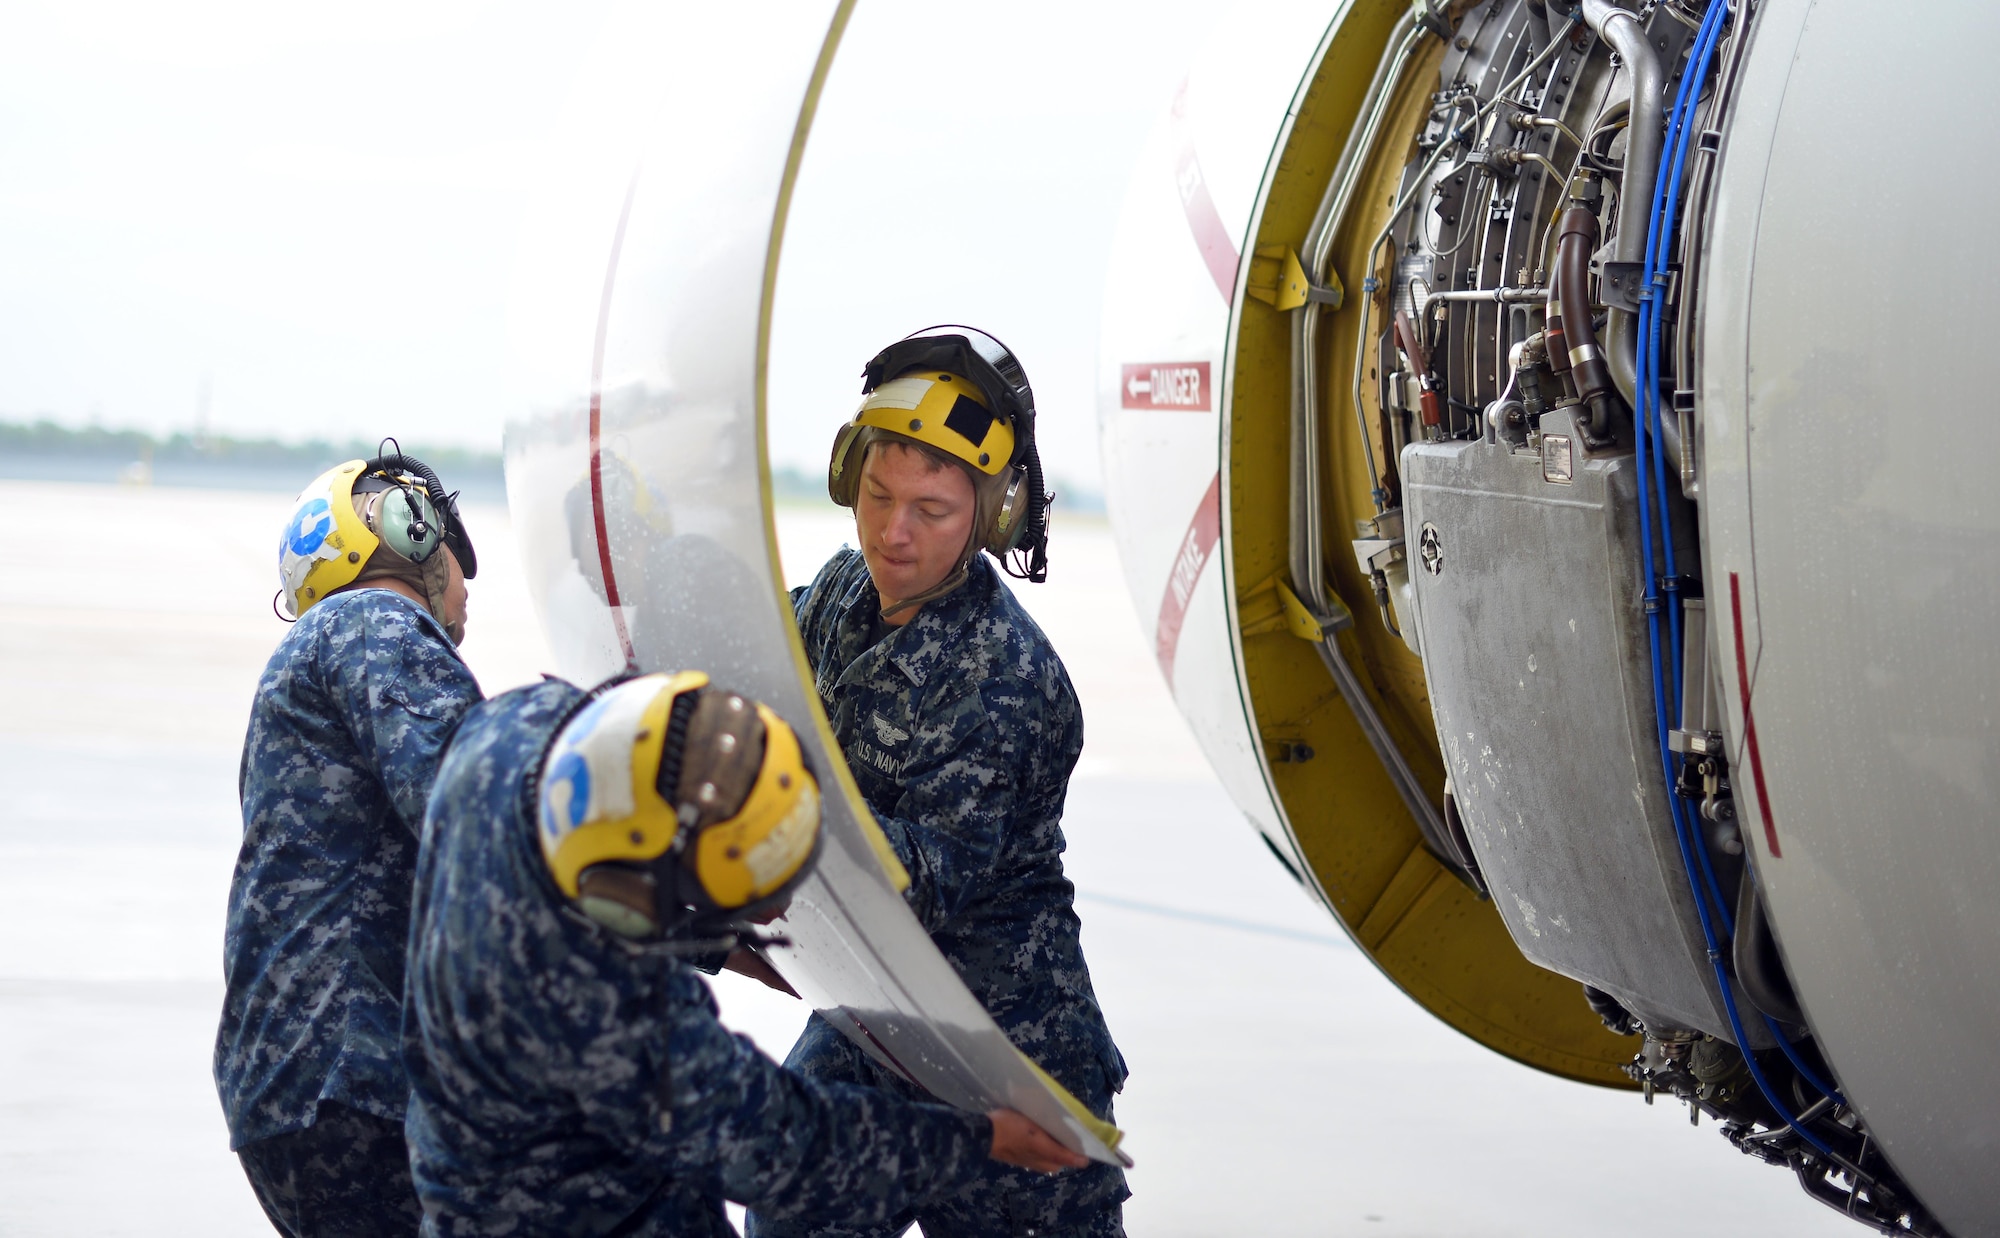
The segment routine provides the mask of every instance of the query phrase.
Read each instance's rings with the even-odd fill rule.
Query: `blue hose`
[[[1657,179],[1652,220],[1647,239],[1641,288],[1645,302],[1652,307],[1638,334],[1644,356],[1640,369],[1642,417],[1653,444],[1651,482],[1658,513],[1665,566],[1669,636],[1667,651],[1672,669],[1666,687],[1676,693],[1683,682],[1683,618],[1678,589],[1678,572],[1671,530],[1659,402],[1661,335],[1660,297],[1666,286],[1666,266],[1686,162],[1687,143],[1695,109],[1720,36],[1725,6],[1712,4],[1697,35],[1688,70],[1683,74],[1672,111],[1663,156],[1669,176]],[[1734,936],[1733,913],[1721,891],[1706,844],[1695,849],[1702,879],[1694,894],[1698,901],[1705,887],[1727,936]],[[1672,758],[1663,745],[1662,761],[1672,787]],[[1684,818],[1686,807],[1678,795],[1671,795],[1678,816]],[[1666,709],[1671,718],[1675,707],[1670,696]],[[1689,821],[1685,828],[1699,829]]]
[[[1674,788],[1677,780],[1668,740],[1671,694],[1682,683],[1682,621],[1668,500],[1658,397],[1663,326],[1658,311],[1666,284],[1665,269],[1693,117],[1728,11],[1728,0],[1710,0],[1671,111],[1663,154],[1670,176],[1657,178],[1645,249],[1638,318],[1636,461],[1648,633],[1653,676],[1656,732],[1678,846],[1731,1029],[1751,1075],[1768,1102],[1790,1128],[1834,1164],[1841,1160],[1818,1138],[1804,1128],[1764,1074],[1748,1045],[1716,930],[1718,918],[1733,938],[1733,916],[1720,890],[1704,837],[1688,819],[1688,807]],[[1776,1041],[1801,1076],[1838,1104],[1845,1099],[1807,1067],[1776,1023],[1765,1016]],[[1656,511],[1667,578],[1664,607],[1653,552],[1653,528]],[[1661,611],[1668,620],[1667,649],[1662,648]]]

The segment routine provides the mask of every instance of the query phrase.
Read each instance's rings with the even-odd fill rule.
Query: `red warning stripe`
[[[1199,503],[1171,567],[1156,626],[1156,656],[1170,687],[1173,682],[1178,645],[1189,601],[1219,538],[1220,516],[1220,472],[1211,481]]]
[[[1175,167],[1176,185],[1188,222],[1202,257],[1226,304],[1233,304],[1233,293],[1240,259],[1231,234],[1206,188],[1192,138],[1185,124],[1187,82],[1184,78],[1172,104],[1171,115],[1178,148]]]
[[[1176,184],[1193,237],[1212,278],[1226,305],[1233,304],[1233,291],[1241,256],[1205,185],[1192,139],[1185,123],[1187,82],[1184,78],[1172,104],[1171,117],[1177,141]],[[1156,629],[1156,657],[1171,688],[1178,646],[1189,600],[1220,536],[1220,471],[1208,485],[1178,548],[1162,599]]]
[[[865,1023],[850,1009],[843,1007],[843,1012],[852,1024],[887,1060],[907,1081],[922,1089],[924,1084],[906,1067],[899,1060]]]
[[[1767,847],[1773,858],[1781,858],[1782,854],[1773,818],[1751,705],[1751,686],[1749,665],[1746,657],[1739,575],[1732,571],[1730,575],[1730,594],[1738,683],[1744,722],[1745,744],[1762,820]]]
[[[603,284],[594,340],[588,411],[589,478],[595,536],[608,609],[628,668],[636,668],[636,656],[624,618],[609,544],[603,488],[601,454],[601,386],[608,325],[616,274],[639,174],[636,168],[624,198],[614,236]]]

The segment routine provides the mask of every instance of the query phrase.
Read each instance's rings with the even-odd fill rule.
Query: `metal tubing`
[[[1309,302],[1292,315],[1292,385],[1290,407],[1289,565],[1295,591],[1316,617],[1325,618],[1324,550],[1321,536],[1320,477],[1322,462],[1314,395],[1317,383],[1313,342],[1322,308],[1319,302]],[[1358,183],[1361,167],[1378,134],[1393,93],[1410,58],[1425,31],[1406,13],[1393,31],[1363,105],[1363,122],[1352,131],[1305,240],[1307,269],[1314,282],[1324,282],[1333,234],[1344,218]],[[1378,474],[1365,424],[1357,425],[1368,461],[1371,485],[1379,487]]]
[[[1584,22],[1619,54],[1625,65],[1631,118],[1627,133],[1627,148],[1619,190],[1619,216],[1612,261],[1642,263],[1647,232],[1645,220],[1653,201],[1664,140],[1664,72],[1636,14],[1605,0],[1582,0]],[[1613,382],[1628,405],[1637,405],[1636,315],[1615,307],[1610,309],[1605,335],[1605,353]]]
[[[1332,632],[1317,647],[1339,690],[1424,836],[1430,838],[1448,838],[1439,806],[1428,798],[1400,749],[1388,732],[1382,718],[1337,644]]]
[[[1295,312],[1292,332],[1291,453],[1288,562],[1297,594],[1317,618],[1326,620],[1326,585],[1320,513],[1320,450],[1316,406],[1315,343],[1321,305],[1310,301]],[[1347,215],[1367,157],[1374,148],[1392,96],[1424,32],[1411,13],[1399,19],[1364,100],[1361,122],[1351,132],[1304,243],[1308,271],[1314,282],[1324,281],[1335,233]],[[1413,817],[1428,828],[1429,836],[1443,836],[1442,813],[1425,793],[1329,631],[1319,647],[1321,656]],[[1383,507],[1380,481],[1358,396],[1359,376],[1366,366],[1357,352],[1355,411],[1378,513]],[[1504,85],[1495,100],[1476,112],[1474,122],[1555,54],[1559,41],[1552,32],[1548,42],[1518,77]],[[1365,349],[1367,311],[1373,294],[1363,291],[1361,347]],[[1418,185],[1450,143],[1442,143],[1417,178]],[[1364,260],[1371,266],[1381,243],[1379,236]],[[1391,210],[1390,227],[1407,204],[1407,198]]]
[[[1313,346],[1322,305],[1311,301],[1293,314],[1292,335],[1291,449],[1289,566],[1295,591],[1317,619],[1328,619],[1321,505],[1321,450],[1315,395],[1318,383]],[[1312,279],[1322,281],[1329,264],[1334,234],[1348,214],[1365,162],[1376,143],[1393,95],[1425,31],[1407,12],[1394,29],[1363,103],[1361,123],[1352,130],[1303,245]],[[1424,791],[1337,644],[1335,634],[1328,630],[1317,648],[1342,695],[1412,816],[1435,836],[1442,828],[1442,815]],[[1369,458],[1371,484],[1380,487],[1365,425],[1358,427]]]
[[[1546,285],[1525,287],[1502,287],[1487,289],[1466,289],[1429,293],[1425,301],[1464,302],[1533,303],[1547,301],[1551,291]]]
[[[1551,32],[1545,0],[1526,0],[1525,7],[1528,14],[1530,30],[1537,47],[1545,47],[1550,43]]]
[[[1448,135],[1429,156],[1406,191],[1392,206],[1388,218],[1365,254],[1364,269],[1371,278],[1376,256],[1389,238],[1401,214],[1426,184],[1433,168],[1453,144]],[[1552,37],[1548,46],[1538,53],[1517,75],[1505,83],[1473,116],[1474,124],[1504,102],[1512,102],[1511,93],[1553,59],[1567,43],[1567,39]],[[1302,356],[1306,374],[1310,376],[1312,333],[1318,318],[1304,318],[1311,305],[1299,312],[1307,327],[1305,334],[1295,333],[1292,345],[1296,377]],[[1362,443],[1373,475],[1373,453],[1361,411],[1360,388],[1365,367],[1358,360],[1354,368],[1351,395]],[[1363,297],[1360,302],[1356,337],[1357,359],[1363,355],[1367,346],[1372,297]],[[1314,387],[1308,384],[1303,391],[1305,414],[1311,417]],[[1378,515],[1384,509],[1382,488],[1377,481],[1373,494]],[[1295,386],[1295,398],[1301,393]]]
[[[1584,141],[1559,119],[1551,117],[1536,117],[1534,121],[1534,127],[1552,129],[1560,133],[1581,151]]]
[[[1747,873],[1741,881],[1730,950],[1735,972],[1744,993],[1758,1010],[1766,1016],[1797,1026],[1806,1023],[1764,912],[1754,880]]]

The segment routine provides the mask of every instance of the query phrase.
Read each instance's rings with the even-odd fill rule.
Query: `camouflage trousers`
[[[287,1238],[382,1238],[417,1234],[423,1214],[414,1189],[402,1124],[331,1102],[320,1103],[313,1126],[249,1143],[237,1152],[253,1189],[270,1222]]]
[[[773,1223],[751,1212],[745,1238],[893,1238],[917,1223],[927,1238],[1124,1238],[1122,1204],[1130,1195],[1122,1169],[1097,1162],[1084,1169],[1048,1176],[988,1161],[977,1176],[954,1192],[938,1196],[883,1225],[860,1228],[792,1221]],[[881,1067],[826,1022],[815,1015],[788,1056],[786,1068],[818,1081],[860,1083],[926,1101],[934,1098]],[[1111,1119],[1111,1096],[1108,1092],[1077,1097],[1094,1112]]]

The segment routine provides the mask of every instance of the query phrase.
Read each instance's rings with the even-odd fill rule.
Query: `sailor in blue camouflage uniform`
[[[400,1061],[401,994],[417,836],[439,759],[454,728],[481,693],[455,647],[464,630],[467,579],[478,570],[470,542],[435,474],[399,453],[341,465],[318,478],[296,501],[279,546],[281,595],[297,621],[275,650],[258,683],[239,772],[244,831],[230,894],[224,945],[226,990],[212,1068],[234,1148],[273,1226],[293,1237],[414,1234],[420,1221],[403,1132],[408,1086]]]
[[[1071,883],[1063,876],[1061,811],[1084,737],[1078,702],[1058,655],[985,557],[1021,552],[1030,581],[1045,577],[1045,501],[1032,436],[1033,398],[1018,362],[988,335],[965,327],[922,332],[883,351],[866,368],[863,405],[836,441],[828,482],[833,499],[855,510],[859,550],[843,549],[792,599],[817,688],[860,788],[912,879],[906,898],[941,950],[1011,1039],[1096,1114],[1108,1120],[1127,1071],[1098,1006],[1083,954]],[[916,1219],[929,1234],[1120,1236],[1126,1181],[1117,1166],[1097,1165],[1054,1180],[992,1166],[959,1192],[871,1227],[817,1227],[753,1212],[750,1233],[758,1238],[845,1234],[893,1235]],[[862,1082],[914,1091],[814,1015],[786,1063],[812,1079]]]
[[[687,960],[728,949],[776,911],[818,857],[819,795],[793,731],[766,708],[687,672],[634,677],[587,694],[557,679],[502,695],[469,714],[438,775],[418,869],[408,975],[405,1056],[413,1086],[408,1134],[427,1235],[731,1236],[725,1198],[806,1223],[873,1224],[968,1180],[990,1154],[1046,1170],[1083,1162],[1017,1113],[972,1114],[863,1087],[814,1083],[785,1070],[719,1024],[713,997]]]

